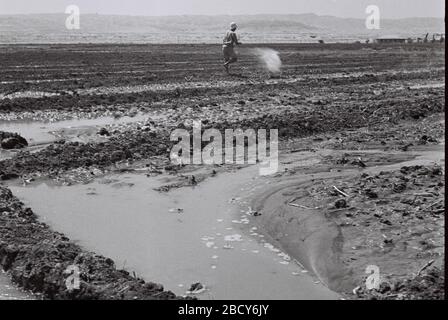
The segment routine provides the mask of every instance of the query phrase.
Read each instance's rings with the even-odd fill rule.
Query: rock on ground
[[[8,132],[0,131],[0,144],[1,148],[6,149],[20,149],[25,147],[29,145],[28,144],[27,140],[18,134],[16,133],[12,133]]]

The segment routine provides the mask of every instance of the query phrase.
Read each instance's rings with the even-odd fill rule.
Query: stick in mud
[[[336,190],[334,191],[336,191],[340,194],[345,197],[349,197],[349,195],[340,190],[335,186],[332,187]]]

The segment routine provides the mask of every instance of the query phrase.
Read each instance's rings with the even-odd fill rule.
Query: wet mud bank
[[[109,133],[104,141],[83,143],[81,142],[59,141],[48,146],[41,150],[31,153],[26,151],[20,152],[9,159],[0,161],[0,180],[7,180],[35,173],[41,175],[54,177],[67,171],[80,168],[90,171],[95,170],[105,170],[120,162],[130,163],[156,156],[162,157],[169,161],[169,153],[174,143],[170,141],[170,129],[181,128],[192,129],[184,124],[184,118],[166,128],[155,128],[148,123],[131,129],[119,130]],[[440,112],[443,108],[437,98],[429,104],[410,106],[405,104],[388,108],[382,107],[381,113],[375,112],[380,109],[369,108],[356,112],[350,107],[345,108],[341,106],[338,110],[337,117],[331,112],[332,106],[322,106],[313,110],[291,110],[281,114],[267,114],[256,118],[236,121],[224,121],[224,114],[220,114],[215,122],[208,122],[202,128],[216,128],[222,132],[226,129],[279,129],[279,137],[283,140],[300,137],[305,137],[324,132],[328,133],[359,128],[364,126],[385,123],[394,123],[411,119],[423,119]]]
[[[444,299],[444,145],[428,147],[426,151],[417,152],[406,161],[400,155],[396,163],[392,160],[397,154],[386,155],[393,164],[368,167],[361,169],[349,168],[298,176],[290,170],[269,189],[257,195],[252,202],[253,208],[261,215],[253,222],[286,252],[299,261],[331,289],[353,299]],[[378,266],[381,273],[381,285],[375,290],[367,290],[366,285],[366,268],[370,265]]]
[[[332,290],[340,292],[347,291],[354,287],[355,283],[348,271],[341,263],[340,258],[343,239],[339,228],[316,209],[307,207],[303,205],[297,206],[285,201],[285,195],[293,195],[286,190],[293,188],[297,188],[299,184],[310,186],[314,183],[304,181],[300,183],[296,182],[289,185],[275,188],[257,197],[253,204],[256,211],[262,214],[255,224],[282,248],[316,276],[327,286]]]
[[[31,209],[27,208],[14,196],[8,188],[0,185],[0,265],[17,285],[27,291],[39,294],[46,299],[99,299],[103,300],[112,299],[126,300],[139,299],[177,299],[176,295],[163,289],[161,285],[144,281],[133,276],[126,271],[117,269],[113,260],[85,251],[62,234],[52,231],[46,224],[39,222]],[[67,268],[74,265],[79,268],[80,282],[80,290],[70,290],[66,282],[71,273],[67,274]]]

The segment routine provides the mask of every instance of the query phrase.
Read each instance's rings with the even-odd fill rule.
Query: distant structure
[[[376,39],[375,38],[375,43],[406,43],[407,39],[406,38],[402,38],[397,36],[382,36],[384,37],[380,37]]]
[[[418,43],[429,43],[429,42],[434,43],[441,42],[439,43],[444,43],[445,41],[445,34],[443,33],[434,33],[432,39],[433,40],[429,40],[429,33],[427,33],[424,38],[422,38],[418,37],[417,40]]]
[[[444,43],[445,39],[445,34],[441,33],[442,34],[438,33],[434,33],[436,34],[433,34],[433,39],[432,37],[431,43],[435,43],[437,42]]]

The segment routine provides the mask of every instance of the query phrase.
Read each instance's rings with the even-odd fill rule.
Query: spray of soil
[[[280,53],[275,50],[268,48],[256,48],[252,50],[252,52],[257,57],[264,68],[268,71],[276,74],[280,73],[282,65],[282,62],[280,58],[279,54]]]

